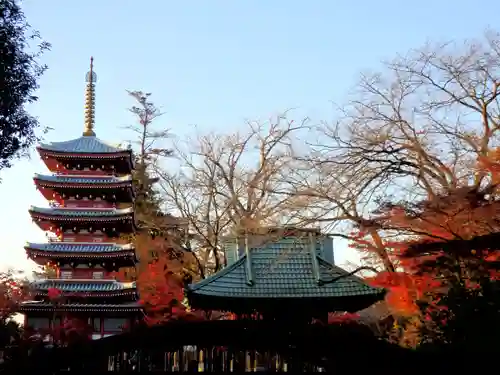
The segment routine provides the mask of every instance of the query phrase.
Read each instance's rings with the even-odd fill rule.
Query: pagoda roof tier
[[[37,149],[44,162],[51,171],[55,171],[60,169],[62,164],[65,168],[70,170],[74,169],[79,170],[89,168],[90,170],[99,168],[103,170],[125,173],[129,173],[134,167],[134,163],[132,151],[130,148],[125,149],[109,145],[94,136],[82,136],[82,137],[68,141],[43,144],[38,145]]]
[[[133,187],[132,175],[120,176],[84,175],[40,175],[38,174],[34,176],[34,181],[38,189],[47,200],[53,200],[56,196],[60,198],[66,198],[66,196],[73,196],[81,198],[97,199],[101,199],[105,201],[132,202],[135,196],[135,191]]]
[[[91,242],[87,243],[83,242],[82,243],[74,242],[51,242],[47,243],[27,243],[24,248],[36,251],[57,253],[66,254],[87,254],[90,256],[108,256],[105,254],[113,254],[119,252],[134,252],[135,247],[131,244],[100,243],[95,243]]]
[[[31,284],[31,287],[35,290],[37,295],[46,295],[51,288],[57,289],[61,291],[63,295],[70,295],[77,294],[78,296],[97,297],[105,297],[137,294],[136,282],[119,282],[115,280],[102,280],[86,279],[81,280],[75,279],[44,279],[46,280],[36,281]]]
[[[366,307],[383,298],[384,290],[367,285],[361,278],[351,275],[341,268],[329,263],[310,249],[298,248],[293,239],[267,244],[263,248],[251,249],[237,261],[215,274],[195,284],[188,285],[188,296],[193,308],[206,308],[232,311],[232,307],[240,307],[244,305],[249,309],[254,309],[255,305],[266,306],[271,302],[276,303],[283,303],[313,300],[327,307],[331,311],[356,311]]]
[[[73,187],[96,188],[109,188],[127,186],[132,186],[132,175],[120,176],[87,176],[65,175],[46,175],[36,174],[34,177],[35,182],[42,186],[51,187],[68,186]]]
[[[32,206],[29,212],[33,219],[37,221],[39,226],[44,230],[50,230],[45,223],[50,222],[63,227],[72,226],[79,229],[86,228],[92,225],[98,229],[104,230],[103,228],[111,229],[108,224],[112,224],[121,228],[121,230],[126,232],[135,230],[136,226],[133,207],[121,209],[113,208],[41,208]]]
[[[66,220],[74,220],[78,221],[85,220],[91,221],[100,220],[106,221],[119,220],[126,216],[132,217],[134,212],[132,207],[123,209],[111,208],[46,208],[31,206],[30,211],[31,215],[35,217]]]
[[[87,243],[65,242],[51,242],[47,243],[26,243],[25,248],[30,257],[34,258],[67,259],[103,259],[130,258],[135,264],[136,260],[135,249],[133,245],[129,244],[101,243]]]
[[[20,305],[20,311],[23,312],[45,311],[50,312],[54,311],[81,312],[123,312],[138,312],[142,310],[142,306],[137,302],[118,304],[96,304],[74,303],[67,303],[54,305],[54,304],[41,301],[26,301]]]
[[[37,148],[41,151],[46,151],[61,154],[73,154],[88,155],[89,157],[93,157],[97,155],[101,155],[108,158],[117,156],[117,154],[122,154],[126,153],[131,154],[131,149],[126,149],[110,145],[94,136],[84,136],[68,141],[45,143],[41,143]]]

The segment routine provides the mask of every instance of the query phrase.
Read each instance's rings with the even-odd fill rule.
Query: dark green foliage
[[[38,120],[26,112],[25,105],[34,102],[39,99],[33,94],[38,87],[37,81],[46,69],[46,65],[41,65],[38,61],[41,54],[49,48],[49,44],[41,40],[39,34],[31,29],[27,22],[18,2],[14,0],[0,0],[0,169],[11,167],[12,158],[23,156],[37,140],[35,132],[39,125]],[[35,49],[34,43],[38,43]]]
[[[140,160],[136,160],[136,168],[133,172],[133,180],[136,193],[135,207],[135,211],[139,221],[144,218],[144,216],[150,217],[151,216],[156,216],[161,213],[161,200],[157,192],[154,188],[155,179],[151,178],[149,174],[147,162],[143,165]]]
[[[423,338],[422,349],[432,349],[445,348],[455,350],[478,351],[489,351],[496,347],[500,331],[500,286],[498,282],[485,277],[477,281],[474,288],[460,281],[451,282],[447,292],[435,297],[437,308],[431,308],[427,305],[421,304],[422,311],[428,311],[426,318],[431,324],[423,326],[422,333]]]
[[[3,349],[14,342],[18,342],[21,338],[22,334],[22,329],[20,325],[16,322],[12,320],[0,324],[0,349]]]

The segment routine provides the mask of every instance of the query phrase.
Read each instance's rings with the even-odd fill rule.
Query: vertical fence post
[[[178,353],[176,350],[173,354],[173,371],[180,371],[179,367],[178,366]]]
[[[198,372],[204,372],[204,365],[205,367],[204,358],[204,352],[205,350],[200,348],[198,354]]]

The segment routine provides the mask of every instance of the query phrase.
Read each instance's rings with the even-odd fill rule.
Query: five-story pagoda
[[[93,338],[98,338],[119,332],[137,318],[140,309],[135,282],[120,282],[114,279],[114,273],[123,267],[134,267],[137,261],[134,247],[125,238],[136,230],[134,214],[134,193],[131,174],[133,167],[132,150],[110,146],[97,138],[94,132],[94,84],[96,79],[91,60],[90,71],[87,75],[85,126],[82,137],[68,141],[41,144],[36,148],[52,175],[35,175],[34,181],[37,188],[50,203],[50,208],[31,207],[29,212],[32,218],[42,230],[49,232],[49,243],[28,243],[25,248],[29,257],[40,265],[50,264],[55,270],[55,274],[49,278],[33,282],[33,301],[22,304],[22,311],[25,315],[25,325],[34,329],[48,328],[66,317],[78,318],[88,322],[93,328]],[[61,296],[56,299],[50,297],[51,292]]]

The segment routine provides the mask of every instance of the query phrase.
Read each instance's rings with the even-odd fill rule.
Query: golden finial
[[[93,56],[90,59],[90,69],[86,76],[86,81],[87,83],[85,97],[85,120],[83,136],[96,136],[93,130],[94,126],[95,108],[95,83],[97,79],[97,76],[93,70]]]

